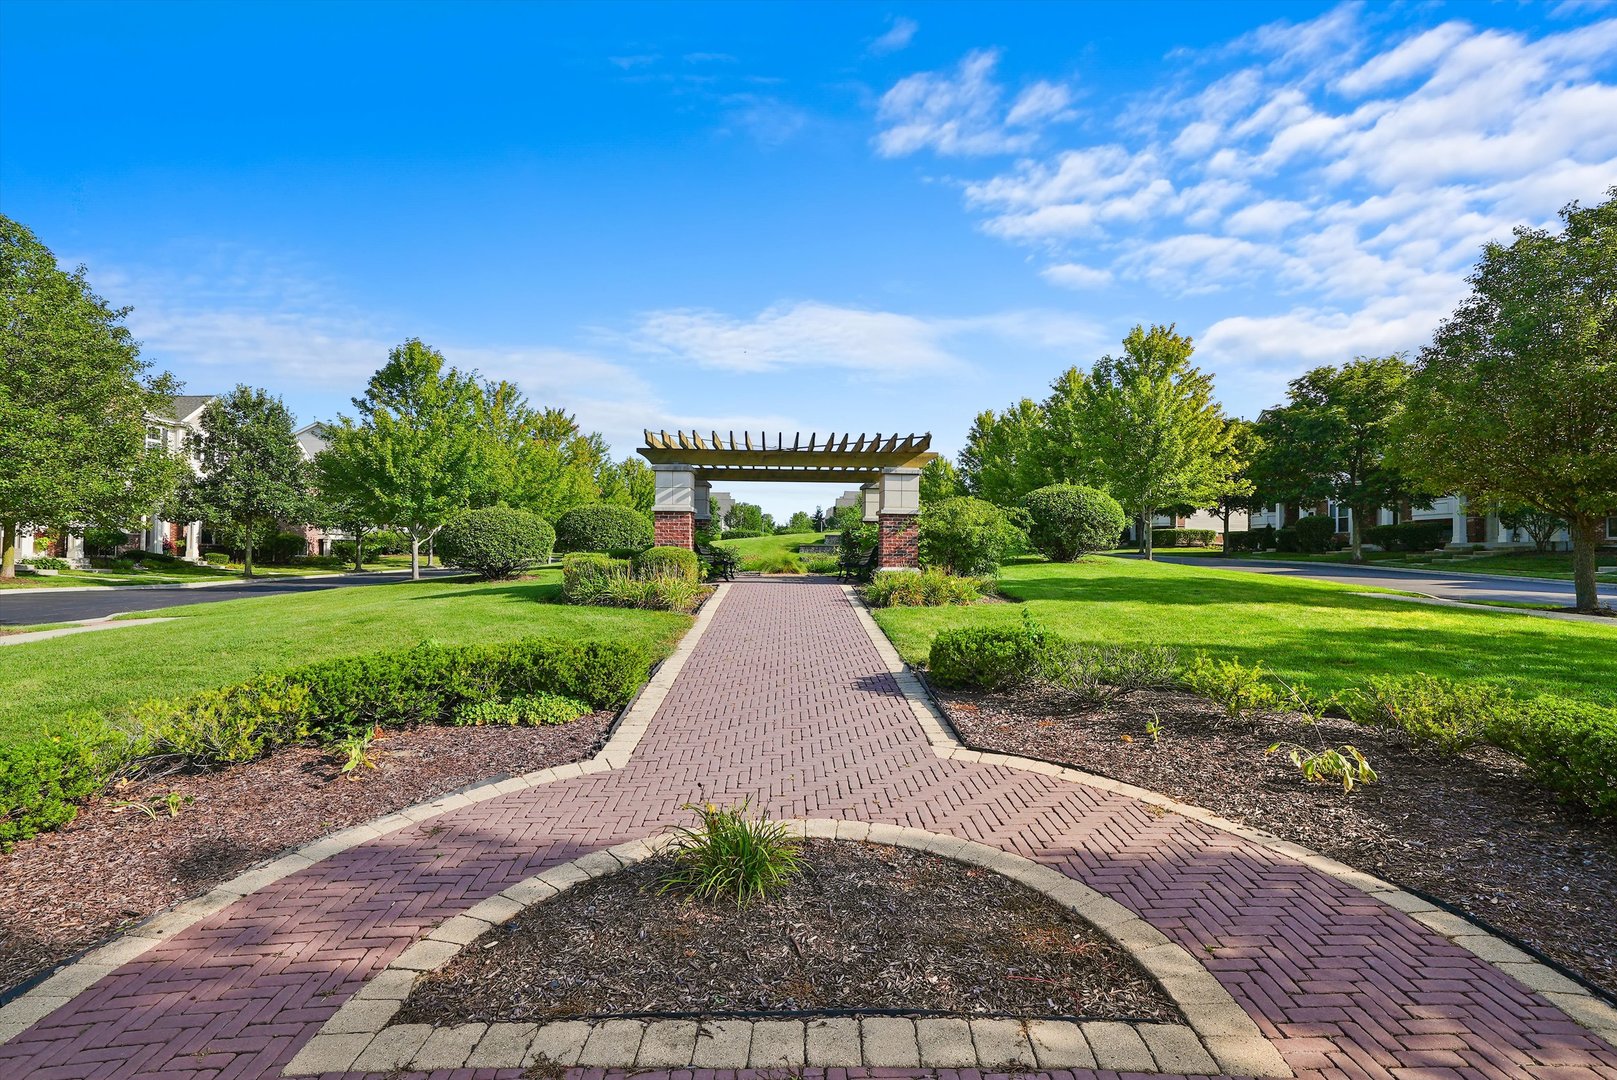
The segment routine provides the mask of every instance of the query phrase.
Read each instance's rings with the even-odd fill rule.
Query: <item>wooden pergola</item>
[[[698,431],[647,431],[639,454],[652,464],[657,486],[653,513],[657,544],[693,545],[695,522],[709,520],[709,493],[713,483],[742,481],[821,482],[861,487],[865,494],[866,519],[880,524],[880,566],[891,570],[916,567],[916,516],[919,511],[919,470],[939,455],[930,450],[931,434],[831,433],[822,439],[817,433],[794,433],[789,445],[784,432],[756,434],[710,431],[706,438]]]
[[[743,432],[739,441],[732,430],[727,438],[712,430],[707,438],[696,432],[644,431],[646,443],[638,452],[652,464],[692,466],[700,480],[818,482],[863,484],[879,480],[884,469],[919,468],[938,456],[930,451],[931,433],[918,435],[831,433],[822,440],[817,433],[794,433],[789,446],[782,433],[777,433],[771,446],[768,433]]]

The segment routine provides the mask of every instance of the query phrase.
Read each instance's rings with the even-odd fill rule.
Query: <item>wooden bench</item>
[[[849,548],[844,548],[838,559],[839,567],[838,576],[840,580],[870,581],[878,566],[880,547],[879,542],[871,545],[869,552],[862,552]]]

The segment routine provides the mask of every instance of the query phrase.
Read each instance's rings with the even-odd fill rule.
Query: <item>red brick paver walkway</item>
[[[683,817],[680,805],[700,798],[729,803],[748,796],[780,817],[852,817],[956,834],[1009,849],[1081,880],[1133,909],[1204,962],[1303,1077],[1355,1078],[1617,1077],[1617,1053],[1514,980],[1406,915],[1345,884],[1248,841],[1130,799],[1035,773],[937,758],[839,586],[810,581],[762,580],[734,584],[626,768],[536,787],[457,810],[327,859],[255,893],[142,955],[0,1049],[0,1076],[98,1080],[103,1077],[226,1078],[272,1076],[363,981],[433,926],[503,887],[592,850],[648,835]],[[520,1075],[462,1069],[445,1077]]]

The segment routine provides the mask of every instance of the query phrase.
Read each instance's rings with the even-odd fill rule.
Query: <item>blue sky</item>
[[[1480,245],[1521,223],[1547,225],[1566,200],[1597,201],[1617,177],[1617,8],[1606,4],[880,4],[738,5],[0,4],[0,205],[121,304],[148,356],[200,394],[247,381],[281,394],[302,420],[332,417],[402,338],[419,335],[459,365],[520,382],[535,401],[566,406],[626,455],[643,428],[928,431],[952,455],[976,411],[1042,392],[1064,366],[1092,364],[1136,322],[1174,322],[1193,336],[1230,412],[1253,417],[1307,366],[1419,346],[1459,297]],[[737,487],[778,513],[834,499],[831,488]]]

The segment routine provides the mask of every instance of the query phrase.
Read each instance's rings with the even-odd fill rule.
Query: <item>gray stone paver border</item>
[[[589,759],[473,786],[326,835],[247,871],[205,893],[151,917],[108,942],[67,963],[33,987],[0,1006],[0,1044],[4,1044],[123,965],[242,898],[329,857],[433,817],[477,803],[552,782],[620,768],[627,764],[670,688],[704,634],[731,585],[720,584],[676,646],[621,715],[601,751]],[[150,620],[133,620],[127,625],[139,625]]]
[[[1535,991],[1581,1026],[1617,1046],[1617,1009],[1578,983],[1467,920],[1379,878],[1270,833],[1231,821],[1207,810],[1149,790],[1071,768],[1027,758],[968,749],[959,740],[927,690],[877,624],[854,586],[843,586],[864,630],[896,681],[937,757],[996,765],[1045,775],[1136,799],[1259,845],[1362,891],[1399,910]]]
[[[921,1067],[924,1059],[983,1069],[1086,1066],[1145,1072],[1204,1071],[1275,1078],[1293,1075],[1272,1044],[1225,988],[1190,953],[1117,901],[1057,871],[1010,852],[961,837],[897,825],[834,819],[790,820],[798,836],[874,843],[919,850],[1002,874],[1060,903],[1110,937],[1156,979],[1186,1018],[1187,1025],[981,1019],[931,1022],[924,1041],[915,1019],[904,1017],[732,1020],[722,1029],[723,1045],[702,1045],[701,1032],[715,1021],[629,1019],[541,1024],[389,1025],[421,974],[440,969],[489,929],[583,881],[615,872],[662,850],[673,838],[666,833],[590,853],[519,882],[441,923],[358,990],[296,1054],[282,1075],[301,1076],[363,1068],[406,1067],[422,1071],[459,1067],[474,1056],[487,1067],[520,1068],[541,1053],[554,1062],[595,1067],[717,1068],[844,1067]]]

